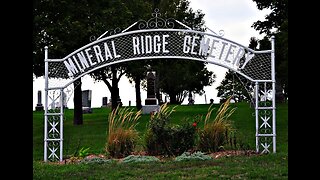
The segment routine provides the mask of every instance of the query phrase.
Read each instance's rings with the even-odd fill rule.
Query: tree
[[[107,86],[111,94],[111,99],[112,109],[116,109],[120,102],[118,101],[120,100],[118,84],[121,78],[125,73],[125,71],[121,65],[112,65],[107,67],[99,69],[89,74],[93,77],[95,81],[103,81]],[[110,78],[111,82],[108,81]]]
[[[217,97],[221,97],[220,102],[225,102],[230,96],[234,96],[233,97],[232,99],[236,102],[240,102],[244,101],[248,102],[250,101],[250,97],[248,92],[235,73],[230,70],[229,69],[226,73],[225,77],[218,87],[216,88],[218,91]]]
[[[204,63],[196,61],[183,60],[171,59],[164,59],[166,60],[157,61],[157,65],[151,66],[155,69],[157,76],[160,76],[158,84],[161,91],[169,95],[171,104],[181,104],[189,92],[197,93],[201,94],[204,93],[203,87],[210,85],[214,82],[215,75],[211,72],[207,70]]]
[[[56,58],[62,57],[84,45],[88,44],[93,37],[98,37],[106,31],[120,27],[125,27],[136,20],[140,12],[146,11],[150,5],[141,0],[123,1],[125,0],[112,0],[92,1],[82,0],[76,1],[72,0],[60,1],[36,0],[34,2],[33,51],[33,71],[37,77],[42,76],[44,71],[43,48],[46,45],[50,46],[50,55]],[[117,85],[122,75],[121,69],[118,68],[121,66],[113,66],[99,71],[106,74],[97,77],[104,77],[109,78],[113,81],[107,85],[111,93],[113,101],[113,108],[115,108],[117,99],[119,95],[119,91]],[[82,97],[75,94],[74,97]],[[107,78],[102,81],[106,82]]]
[[[242,83],[236,73],[230,70],[228,72],[227,70],[225,77],[218,87],[216,89],[218,90],[217,97],[221,97],[220,101],[221,103],[226,101],[230,96],[234,96],[233,97],[232,99],[236,102],[246,101],[250,101],[250,96],[248,90],[251,87],[244,87],[248,85]],[[259,44],[259,40],[255,37],[251,37],[249,41],[249,45],[248,47],[256,51]]]
[[[136,0],[131,1],[119,1],[119,3],[113,3],[110,10],[112,17],[109,17],[109,21],[113,21],[109,25],[109,30],[115,29],[119,27],[126,28],[134,22],[146,16],[147,13],[150,13],[151,9],[151,5],[148,1]],[[95,81],[103,81],[107,86],[111,94],[112,105],[112,109],[115,109],[119,104],[119,100],[120,100],[118,84],[121,78],[125,73],[129,73],[127,69],[127,63],[121,63],[121,64],[109,66],[95,71],[89,74],[93,77]],[[139,77],[134,77],[133,80],[137,80],[140,78],[140,74]],[[131,73],[131,75],[135,75],[137,73]]]
[[[129,79],[130,83],[135,83],[136,101],[136,106],[137,110],[140,110],[142,108],[141,93],[140,89],[141,83],[142,80],[146,78],[148,67],[147,62],[143,60],[141,61],[137,61],[129,62],[125,63],[126,71],[126,75]]]
[[[75,81],[74,86],[74,113],[73,124],[76,125],[82,125],[83,123],[83,115],[82,106],[82,94],[81,83],[82,83],[80,79],[79,79]]]
[[[287,31],[288,17],[288,0],[279,0],[275,1],[265,0],[252,0],[257,4],[257,8],[260,10],[265,9],[271,9],[272,11],[270,14],[265,17],[266,21],[260,21],[260,20],[253,23],[252,27],[260,32],[260,34],[264,33],[268,35],[269,35],[273,34],[272,30],[274,29],[276,31],[282,30],[283,31]]]
[[[215,75],[211,72],[209,72],[205,66],[205,63],[201,62],[183,60],[171,59],[165,59],[167,60],[154,61],[150,64],[152,69],[155,70],[157,75],[159,79],[158,85],[160,90],[165,93],[169,95],[170,99],[170,103],[175,104],[181,104],[182,102],[189,92],[197,93],[201,94],[204,92],[203,87],[209,85],[211,85],[214,81]],[[181,22],[195,30],[204,31],[203,25],[205,24],[203,19],[204,15],[200,10],[194,11],[189,7],[190,3],[188,0],[176,0],[170,1],[166,0],[157,1],[156,7],[159,7],[163,19],[169,18],[173,18]]]
[[[33,73],[38,77],[44,75],[44,46],[49,46],[50,56],[49,58],[61,58],[78,48],[78,47],[87,43],[91,32],[89,27],[92,25],[90,19],[91,16],[87,9],[90,5],[84,1],[74,1],[70,0],[62,1],[55,1],[35,0],[33,8],[34,21],[33,26]],[[75,97],[74,104],[75,109],[74,112],[74,124],[82,124],[82,98],[81,89],[78,85],[79,83],[81,87],[81,79],[74,83],[75,90],[74,97]]]
[[[253,37],[251,37],[249,42],[249,46],[248,47],[254,50],[256,50],[259,43],[259,40],[257,38]]]
[[[276,93],[281,94],[283,90],[285,98],[288,98],[288,0],[271,1],[263,0],[253,0],[257,5],[258,9],[261,10],[266,8],[270,8],[272,10],[270,14],[266,16],[266,21],[258,21],[253,23],[252,27],[253,27],[260,32],[260,34],[264,33],[267,35],[263,39],[259,41],[260,43],[260,49],[270,49],[268,43],[270,44],[269,38],[273,35],[275,36],[275,55],[276,75],[277,87]],[[277,96],[276,100],[280,100],[278,99],[282,96]]]

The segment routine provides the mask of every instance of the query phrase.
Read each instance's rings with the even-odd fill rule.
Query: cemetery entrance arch
[[[63,154],[63,132],[64,104],[68,95],[72,90],[69,85],[83,76],[100,68],[114,64],[129,61],[152,59],[178,59],[195,60],[218,65],[229,69],[247,80],[246,88],[251,93],[255,108],[256,140],[256,152],[267,153],[271,151],[276,152],[276,135],[275,74],[274,37],[271,38],[271,50],[257,51],[247,48],[247,47],[223,37],[222,31],[218,34],[211,30],[209,33],[193,30],[182,23],[174,19],[166,19],[160,18],[160,14],[156,10],[152,18],[147,21],[142,20],[134,23],[126,29],[121,31],[118,29],[111,31],[107,31],[98,38],[61,59],[51,59],[48,55],[48,47],[45,47],[45,111],[44,116],[45,120],[44,141],[44,161],[54,161],[58,160],[62,161]]]

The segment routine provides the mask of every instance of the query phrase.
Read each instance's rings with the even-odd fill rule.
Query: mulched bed
[[[246,156],[261,155],[253,150],[227,150],[225,151],[216,152],[209,154],[207,154],[215,159],[216,159],[223,157],[238,156]]]
[[[226,151],[221,151],[208,154],[210,156],[215,159],[222,158],[222,157],[241,156],[254,156],[259,155],[261,154],[257,153],[253,150],[224,150]],[[61,162],[50,162],[48,163],[55,164],[61,164],[59,165],[68,164],[76,164],[80,162],[81,160],[80,158],[72,157],[70,158],[65,159]],[[87,156],[84,158],[90,159],[95,158],[99,158],[108,159],[105,155],[101,154],[95,155],[97,154],[92,154]],[[173,157],[155,156],[158,158],[162,161],[166,161],[171,160],[175,157]],[[143,156],[148,154],[145,152],[134,152],[133,155],[141,155]],[[119,159],[114,158],[113,160],[115,160],[119,162],[121,162],[123,158],[119,158]]]

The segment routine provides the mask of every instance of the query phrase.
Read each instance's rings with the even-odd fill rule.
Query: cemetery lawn
[[[227,156],[211,160],[201,161],[176,162],[169,159],[161,162],[143,163],[122,163],[116,162],[104,164],[63,164],[43,163],[43,156],[44,117],[43,112],[33,112],[33,179],[288,179],[288,103],[277,104],[276,115],[277,120],[276,124],[277,136],[277,153],[247,156]],[[73,109],[65,110],[64,131],[64,158],[69,157],[82,147],[86,148],[90,147],[89,154],[105,154],[105,150],[107,123],[107,119],[110,109],[104,108],[93,108],[93,114],[84,114],[84,125],[73,126]],[[254,109],[249,107],[247,103],[231,104],[237,107],[236,111],[231,117],[243,143],[247,149],[255,150],[255,124]],[[191,106],[178,106],[171,116],[172,123],[179,123],[182,119],[187,118],[192,121],[195,116],[200,114],[205,115],[209,105],[195,105]],[[139,123],[136,127],[142,137],[136,151],[143,151],[143,135],[146,129],[146,125],[149,120],[150,115],[143,115]],[[203,127],[203,122],[198,124]],[[215,105],[217,110],[219,105]]]

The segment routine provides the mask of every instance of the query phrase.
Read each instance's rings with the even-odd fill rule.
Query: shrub
[[[186,151],[194,146],[195,140],[196,127],[193,126],[191,122],[184,121],[181,125],[173,125],[169,123],[171,113],[174,112],[175,106],[170,110],[166,103],[161,106],[159,112],[157,112],[152,116],[145,135],[146,145],[147,152],[151,155],[178,155]]]
[[[194,153],[185,152],[181,155],[176,157],[174,160],[177,161],[183,161],[198,160],[210,160],[213,158],[210,156],[206,155],[203,153],[199,151],[198,151]]]
[[[199,134],[200,138],[199,143],[199,148],[201,151],[208,152],[215,152],[219,150],[221,148],[229,141],[230,141],[231,134],[233,134],[234,130],[232,127],[232,123],[229,118],[234,113],[235,109],[235,108],[230,109],[229,105],[230,103],[231,97],[230,97],[222,104],[221,105],[217,112],[216,118],[212,121],[211,120],[211,114],[214,109],[210,106],[206,115],[204,122],[204,126],[203,130],[200,130]]]
[[[138,133],[135,129],[135,125],[136,126],[138,122],[137,121],[141,116],[141,111],[136,112],[135,114],[130,110],[127,108],[123,108],[119,110],[119,107],[115,109],[109,114],[108,119],[108,123],[109,123],[108,127],[106,151],[113,157],[118,158],[124,157],[131,154],[134,150],[138,137]]]
[[[151,156],[147,156],[135,155],[131,155],[126,157],[125,157],[122,162],[125,163],[140,162],[158,162],[160,161],[157,157]]]

